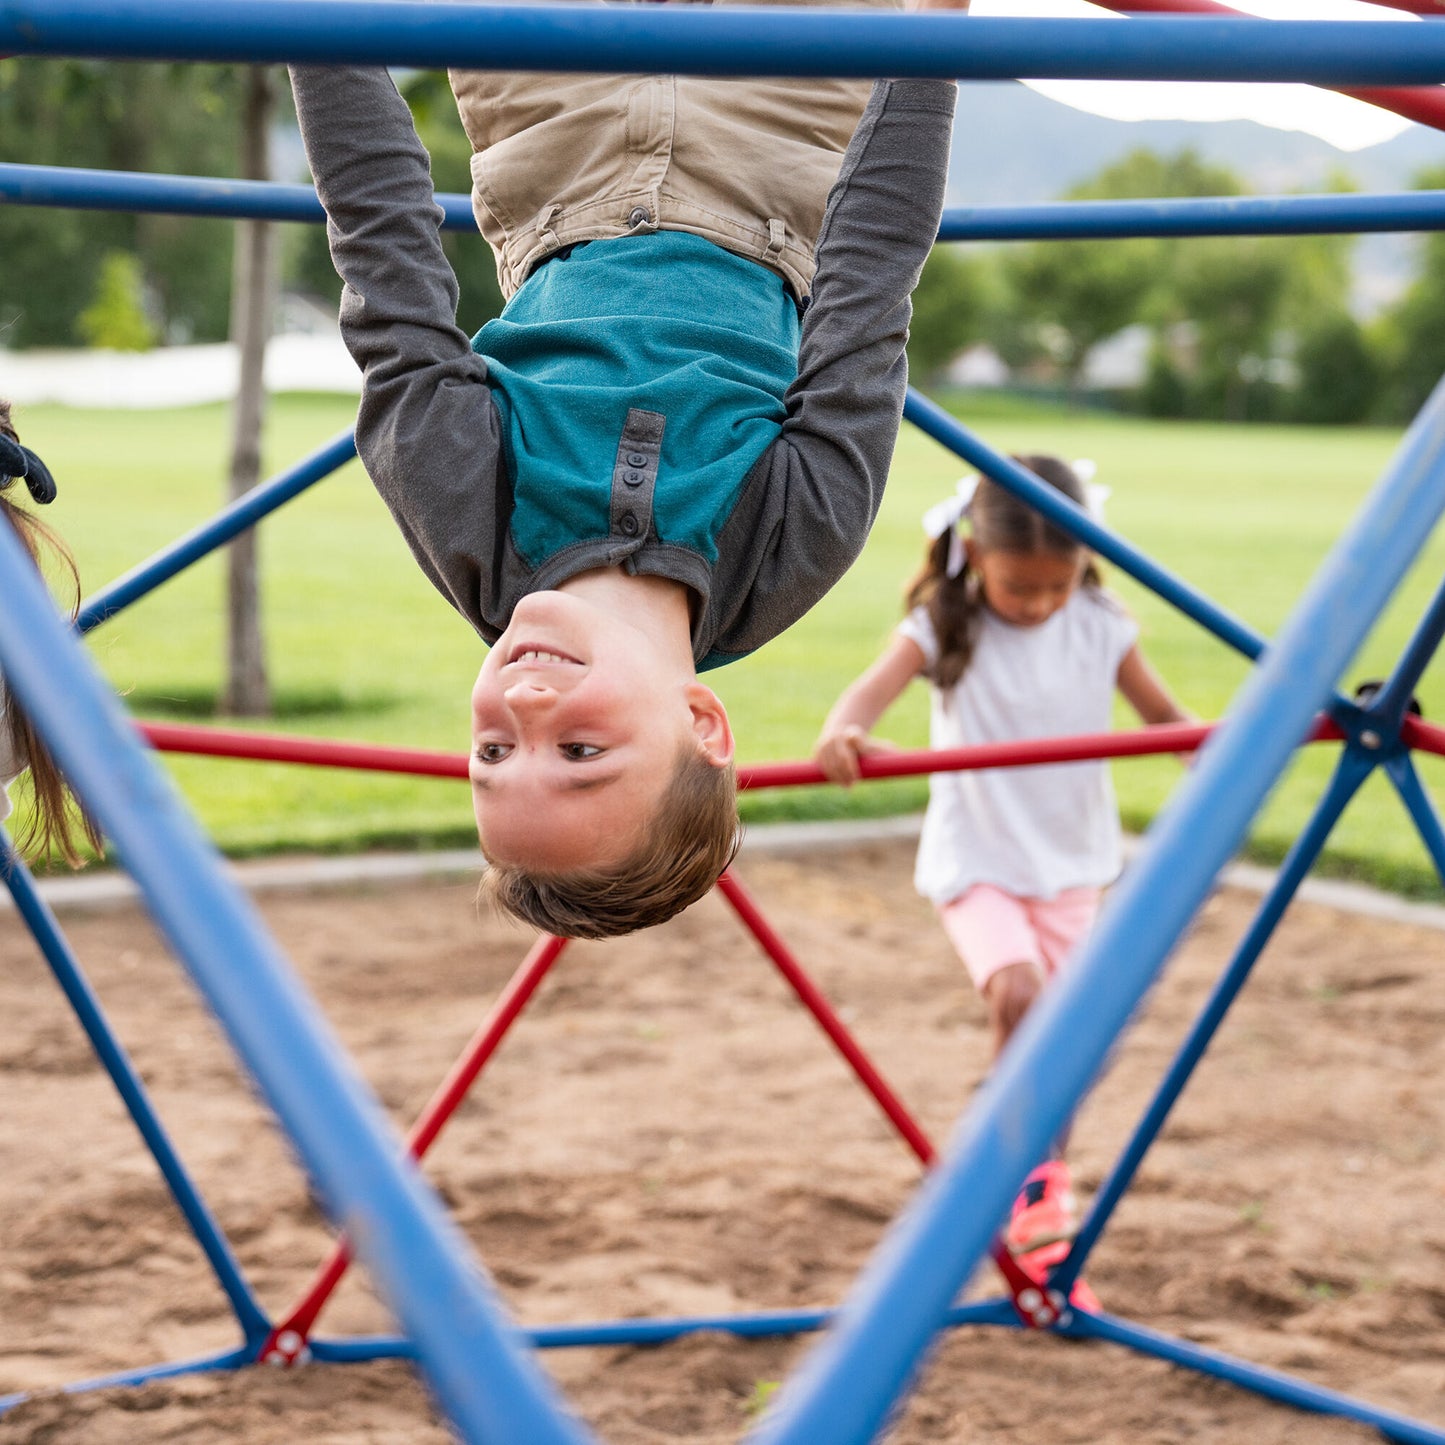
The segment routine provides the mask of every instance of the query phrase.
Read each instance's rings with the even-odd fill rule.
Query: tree
[[[1381,334],[1386,353],[1385,410],[1393,419],[1405,420],[1415,415],[1445,372],[1445,233],[1431,232],[1422,239],[1420,271],[1413,283],[1381,320]],[[1445,166],[1422,171],[1415,179],[1416,189],[1445,189]]]
[[[1188,238],[1155,241],[1151,259],[1154,283],[1139,312],[1156,330],[1147,374],[1138,399],[1151,414],[1174,415],[1190,411],[1241,419],[1274,410],[1284,398],[1283,369],[1286,336],[1298,336],[1297,363],[1325,363],[1313,348],[1326,333],[1363,342],[1348,313],[1352,236],[1286,238]],[[1242,195],[1244,187],[1230,170],[1206,162],[1190,149],[1165,158],[1141,149],[1069,193],[1073,199]],[[1339,192],[1353,187],[1349,177],[1336,172],[1327,188]],[[1346,405],[1337,385],[1329,387],[1336,406]]]
[[[936,246],[927,260],[913,298],[913,314],[907,351],[910,371],[917,380],[925,383],[936,377],[961,350],[982,336],[984,319],[989,308],[991,286],[984,262],[944,246]]]
[[[132,253],[116,251],[103,256],[92,302],[76,317],[76,332],[88,346],[121,351],[146,351],[155,345],[155,329],[147,314],[142,273],[138,259]]]
[[[1207,162],[1192,148],[1185,148],[1170,155],[1163,155],[1146,148],[1137,148],[1066,193],[1068,199],[1137,199],[1221,196],[1240,195],[1245,190],[1237,175],[1226,167]]]
[[[1296,420],[1319,424],[1354,424],[1366,420],[1372,411],[1380,381],[1378,362],[1360,324],[1345,311],[1328,314],[1299,332],[1295,355],[1297,382],[1292,412]]]
[[[275,228],[265,221],[238,221],[232,306],[232,338],[240,352],[238,395],[234,409],[232,449],[228,492],[232,501],[242,496],[259,481],[265,400],[264,361],[276,300]],[[261,616],[258,533],[254,527],[240,534],[228,547],[227,678],[221,710],[235,715],[262,716],[272,711]],[[269,137],[276,101],[276,80],[266,67],[247,67],[241,129],[241,172],[246,179],[267,180],[271,173]]]
[[[1136,400],[1146,415],[1157,417],[1179,417],[1187,414],[1189,402],[1189,386],[1183,367],[1161,331],[1156,331],[1149,351],[1145,377]]]
[[[208,175],[234,175],[234,71],[224,67],[0,58],[0,161]],[[0,209],[0,341],[11,347],[76,344],[76,319],[94,297],[105,256],[116,252],[134,256],[158,335],[218,339],[225,336],[231,250],[231,227],[221,221],[9,206]]]
[[[1197,334],[1197,390],[1206,414],[1240,422],[1259,414],[1261,399],[1271,390],[1276,337],[1290,277],[1289,245],[1276,238],[1199,238],[1180,248],[1173,285],[1181,312],[1193,323]]]
[[[1019,315],[1033,325],[1071,388],[1077,385],[1090,352],[1101,341],[1133,323],[1149,319],[1158,308],[1158,298],[1173,269],[1176,243],[1150,237],[1121,240],[1032,243],[1011,253],[1005,265]],[[1077,201],[1238,194],[1243,187],[1228,169],[1209,165],[1188,148],[1168,157],[1140,148],[1065,193],[1064,199]]]
[[[1030,322],[1045,350],[1051,355],[1071,390],[1077,388],[1089,354],[1097,344],[1137,320],[1156,281],[1155,261],[1157,248],[1151,240],[1037,242],[1013,252],[1004,264],[1018,313]]]

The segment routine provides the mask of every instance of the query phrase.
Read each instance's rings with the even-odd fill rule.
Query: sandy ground
[[[520,1320],[530,1323],[829,1304],[838,1300],[917,1180],[917,1166],[719,898],[638,939],[570,947],[433,1154],[429,1169]],[[1088,1277],[1110,1311],[1445,1426],[1445,933],[1376,922],[1310,904],[1292,911],[1102,1241]],[[5,1445],[104,1445],[140,1441],[425,1445],[451,1438],[402,1362],[235,1371],[69,1397],[50,1388],[86,1376],[231,1346],[238,1335],[222,1298],[31,942],[8,917],[0,925],[0,1389],[39,1392],[0,1420]],[[928,1131],[941,1140],[987,1067],[983,1009],[908,879],[911,849],[901,841],[806,857],[747,860],[743,878]],[[69,916],[66,930],[262,1301],[279,1315],[299,1294],[329,1237],[298,1171],[175,964],[133,910]],[[528,946],[520,931],[476,917],[469,884],[413,884],[263,898],[265,915],[386,1106],[404,1122],[422,1105]],[[1116,1347],[977,1328],[946,1339],[890,1437],[900,1445],[1200,1441],[1337,1445],[1380,1439],[1372,1428],[1300,1413]],[[810,1343],[703,1336],[653,1348],[551,1350],[543,1358],[581,1415],[613,1445],[736,1441]],[[1096,1188],[1254,906],[1227,892],[1213,899],[1080,1119],[1072,1153],[1083,1190]],[[321,1334],[387,1329],[387,1318],[355,1270],[322,1318]]]

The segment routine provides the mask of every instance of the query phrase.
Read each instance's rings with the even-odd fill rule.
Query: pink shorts
[[[1040,968],[1046,980],[1054,976],[1092,926],[1101,904],[1101,890],[1093,887],[1072,887],[1047,900],[1016,896],[989,884],[978,884],[938,910],[943,927],[981,992],[997,971],[1014,963],[1031,963]]]

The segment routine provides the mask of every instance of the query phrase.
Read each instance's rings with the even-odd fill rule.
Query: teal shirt
[[[518,290],[501,315],[479,330],[471,346],[486,359],[514,490],[511,540],[533,569],[573,542],[608,536],[612,480],[621,434],[629,409],[657,412],[666,418],[653,505],[653,525],[661,541],[695,551],[710,565],[716,561],[715,539],[737,500],[742,480],[779,432],[785,413],[784,394],[796,376],[800,328],[798,310],[779,275],[688,232],[665,231],[586,243],[548,260]]]

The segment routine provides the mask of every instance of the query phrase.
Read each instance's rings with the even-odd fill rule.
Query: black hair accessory
[[[46,506],[57,496],[57,487],[49,470],[34,452],[7,436],[0,434],[0,479],[8,480],[18,478],[24,479],[33,502]]]
[[[1362,708],[1367,708],[1385,685],[1383,681],[1371,680],[1360,683],[1354,690],[1354,699]],[[1424,717],[1423,710],[1417,698],[1412,693],[1406,705],[1406,711],[1413,716]]]

